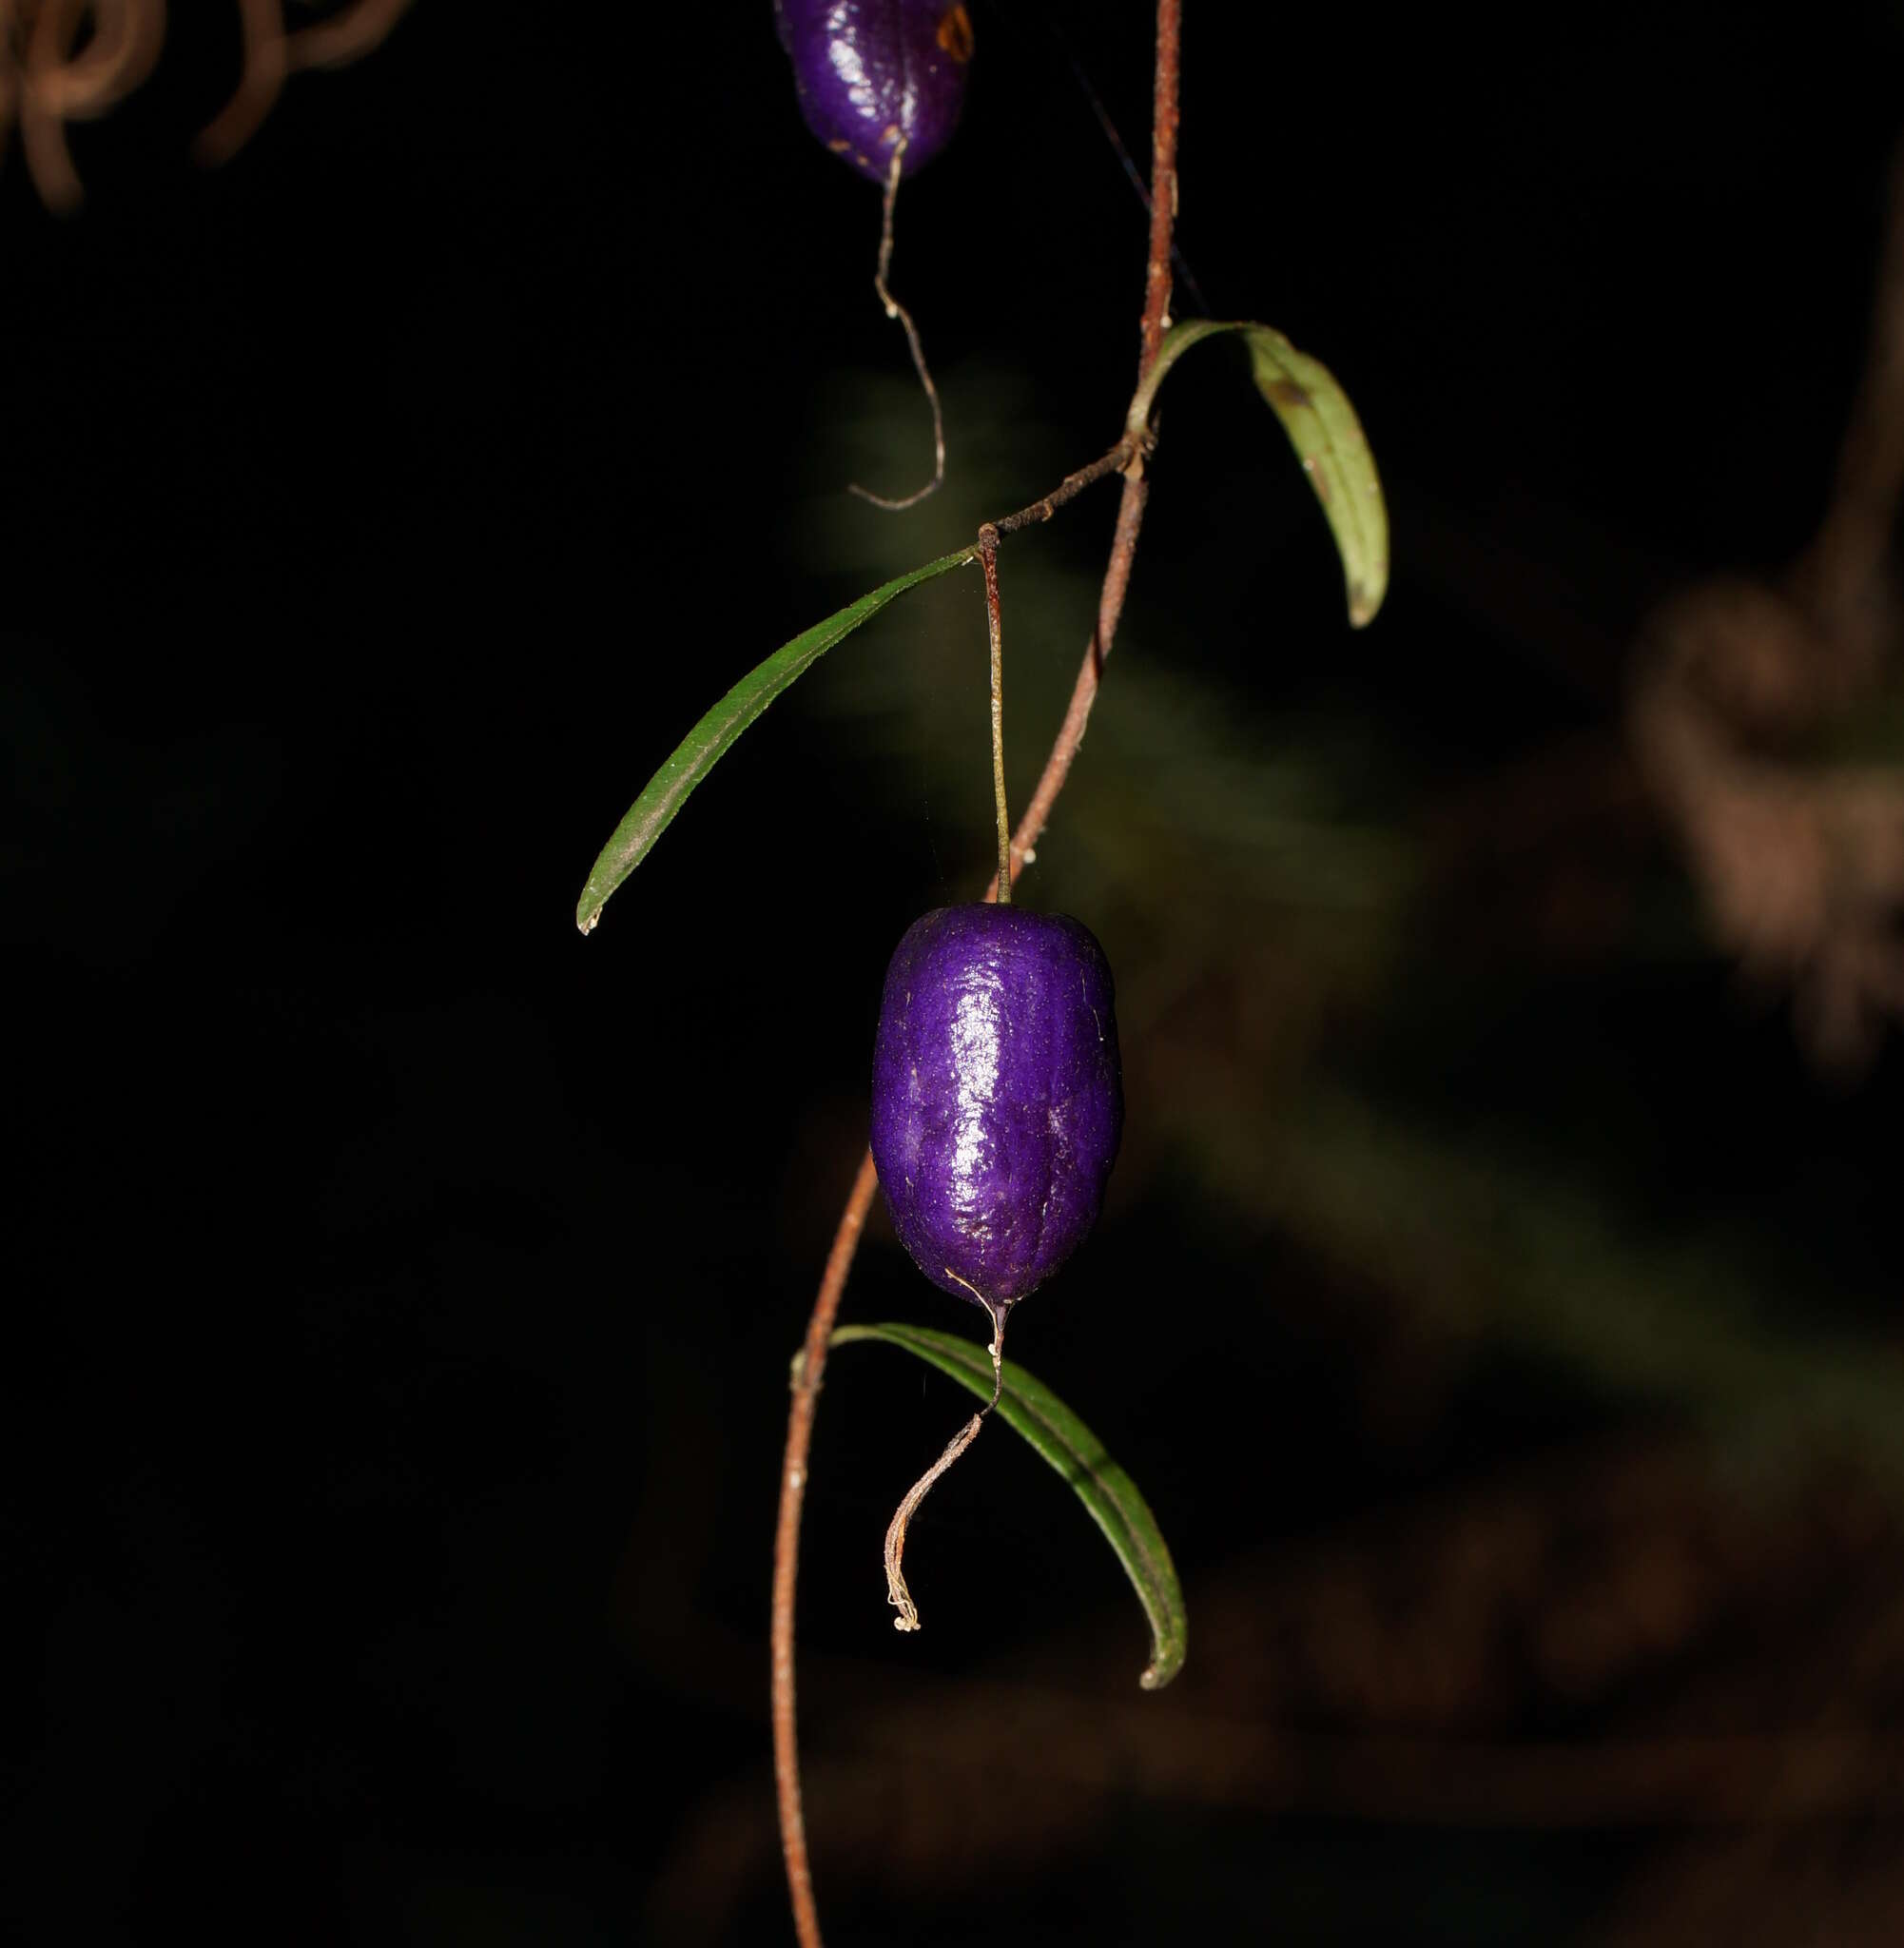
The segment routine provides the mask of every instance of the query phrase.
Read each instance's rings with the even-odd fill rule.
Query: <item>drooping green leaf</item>
[[[1152,1511],[1128,1475],[1108,1454],[1098,1439],[1056,1394],[1024,1369],[1008,1359],[1003,1366],[1003,1387],[997,1411],[1069,1485],[1105,1535],[1130,1579],[1150,1624],[1153,1639],[1152,1662],[1138,1681],[1146,1690],[1162,1687],[1182,1668],[1187,1647],[1187,1614],[1172,1558]],[[942,1371],[980,1398],[989,1402],[995,1382],[989,1355],[981,1347],[949,1334],[895,1322],[838,1328],[829,1339],[832,1347],[871,1339],[901,1347]]]
[[[586,935],[595,927],[607,900],[639,865],[685,801],[739,736],[772,702],[825,653],[903,593],[978,557],[969,547],[942,556],[886,582],[793,638],[745,675],[698,721],[662,765],[615,828],[594,863],[576,908],[577,927]]]
[[[1165,337],[1154,366],[1133,401],[1129,423],[1132,433],[1145,431],[1158,387],[1178,358],[1192,346],[1213,336],[1240,333],[1248,348],[1256,386],[1287,432],[1328,519],[1343,563],[1350,624],[1359,628],[1372,619],[1384,599],[1389,575],[1389,534],[1387,511],[1374,460],[1349,398],[1328,369],[1268,326],[1243,321],[1191,321],[1174,327]]]

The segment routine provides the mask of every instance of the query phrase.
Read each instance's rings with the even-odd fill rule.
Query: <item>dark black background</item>
[[[688,723],[750,662],[881,575],[939,552],[1110,443],[1135,368],[1144,220],[1038,7],[982,6],[966,127],[903,199],[897,274],[946,384],[953,487],[894,520],[838,492],[855,473],[908,484],[924,424],[869,284],[878,199],[806,135],[766,7],[495,10],[426,0],[359,67],[296,80],[251,146],[215,174],[186,157],[236,71],[223,9],[180,10],[157,77],[74,146],[88,200],[64,221],[40,210],[14,148],[0,174],[9,1028],[10,1564],[46,1642],[7,1780],[32,1939],[515,1942],[782,1938],[766,1719],[767,1590],[787,1369],[864,1131],[864,1067],[884,959],[917,911],[981,886],[988,846],[981,665],[898,728],[853,686],[907,652],[903,611],[848,645],[743,743],[584,942],[571,910],[594,848]],[[1348,633],[1328,538],[1275,428],[1219,353],[1174,380],[1121,655],[1165,668],[1251,722],[1327,708],[1388,755],[1358,789],[1370,819],[1419,831],[1480,777],[1615,722],[1629,634],[1648,600],[1714,565],[1776,569],[1817,523],[1864,350],[1903,42],[1891,8],[1749,22],[1723,9],[1541,13],[1490,36],[1431,17],[1192,6],[1184,48],[1181,244],[1216,315],[1264,318],[1328,360],[1355,397],[1391,492],[1397,578],[1377,627]],[[1150,1494],[1191,1590],[1193,1664],[1179,1688],[1139,1701],[1140,1623],[1097,1537],[1039,1466],[995,1433],[928,1505],[913,1575],[928,1628],[895,1639],[878,1577],[885,1513],[963,1409],[884,1350],[842,1354],[824,1397],[801,1588],[818,1880],[833,1940],[1593,1939],[1659,1834],[1413,1821],[1296,1789],[1269,1806],[1027,1732],[1007,1776],[945,1784],[962,1714],[1012,1683],[1083,1714],[1176,1713],[1194,1751],[1237,1702],[1196,1673],[1198,1590],[1229,1564],[1406,1511],[1444,1484],[1515,1481],[1566,1436],[1701,1416],[1485,1333],[1427,1409],[1369,1410],[1362,1376],[1443,1335],[1212,1174],[1186,1144],[1205,1084],[1159,1061],[1133,1081],[1133,1151],[1098,1239],[1020,1318],[1014,1351],[1085,1413]],[[1652,1211],[1693,1209],[1811,1271],[1809,1322],[1883,1340],[1896,1280],[1894,1047],[1855,1087],[1815,1080],[1778,1011],[1739,1009],[1717,954],[1554,972],[1472,936],[1472,892],[1412,909],[1379,966],[1394,1003],[1344,1057],[1579,1142]],[[1114,489],[1007,555],[1063,570],[1050,632],[1012,631],[1014,771],[1029,781],[1085,633]],[[1050,8],[1137,154],[1148,153],[1148,10]],[[1119,977],[1199,894],[1194,867],[1160,886],[1114,826],[1094,843]],[[965,1328],[876,1228],[847,1312]],[[1580,1078],[1611,1062],[1639,1081],[1647,1143],[1596,1126]],[[1060,812],[1026,897],[1069,908],[1091,840]],[[1162,776],[1106,734],[1094,803],[1141,805]],[[939,635],[982,632],[959,577],[917,598]],[[1237,1060],[1248,1114],[1273,1122],[1285,1081]],[[1536,1700],[1495,1730],[1564,1732]]]

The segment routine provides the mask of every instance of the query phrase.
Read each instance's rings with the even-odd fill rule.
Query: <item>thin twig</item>
[[[888,319],[897,320],[903,326],[914,366],[933,412],[935,469],[932,480],[909,496],[897,498],[884,497],[853,482],[846,491],[884,511],[904,511],[923,500],[942,484],[945,467],[942,412],[937,390],[929,371],[916,326],[908,311],[891,295],[887,283],[894,243],[894,212],[907,138],[902,135],[893,152],[884,196],[882,236],[874,286]]]
[[[833,1242],[808,1327],[800,1372],[795,1379],[783,1468],[771,1608],[771,1705],[782,1843],[794,1925],[801,1948],[822,1948],[800,1795],[794,1678],[795,1606],[800,1525],[816,1398],[823,1377],[828,1338],[878,1179],[869,1152],[863,1159]],[[1071,700],[1035,792],[1013,841],[1004,877],[1013,880],[1032,855],[1080,744],[1125,599],[1147,495],[1139,445],[1121,460],[1125,484],[1095,630],[1084,653]],[[1175,208],[1181,0],[1158,0],[1152,180],[1153,203],[1137,386],[1148,378],[1166,326],[1171,294],[1171,241]],[[1089,477],[1102,477],[1111,468],[1099,462]],[[1049,515],[1027,509],[1027,524]]]
[[[1136,455],[1140,442],[1136,436],[1127,435],[1102,457],[1067,476],[1050,495],[987,526],[994,535],[1001,538],[1050,519],[1057,511],[1089,486],[1116,472],[1122,471]]]

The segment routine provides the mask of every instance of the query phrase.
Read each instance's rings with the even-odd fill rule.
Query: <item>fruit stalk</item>
[[[830,1335],[857,1244],[878,1185],[869,1151],[862,1161],[838,1226],[810,1319],[800,1372],[795,1381],[784,1460],[771,1607],[771,1695],[777,1800],[791,1910],[800,1948],[822,1948],[801,1802],[794,1682],[795,1605],[800,1524],[814,1413]],[[1040,836],[1080,744],[1125,599],[1147,497],[1142,447],[1127,459],[1117,528],[1100,593],[1098,624],[1086,647],[1069,705],[992,897],[1008,885]],[[1167,325],[1171,291],[1171,246],[1177,196],[1175,162],[1182,0],[1158,0],[1154,95],[1151,222],[1137,386],[1148,378]]]
[[[1008,816],[1003,757],[1001,610],[997,565],[998,533],[989,523],[980,529],[979,543],[986,594],[989,643],[992,758],[999,860],[995,897],[1000,905],[1010,905],[1012,875],[1011,829]]]

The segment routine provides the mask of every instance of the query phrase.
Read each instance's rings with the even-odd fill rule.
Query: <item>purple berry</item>
[[[964,6],[948,0],[774,0],[780,38],[792,62],[802,113],[814,135],[862,173],[884,185],[894,146],[906,138],[903,173],[909,175],[940,150],[955,130],[962,107],[974,34]]]
[[[1122,1123],[1121,1081],[1111,971],[1098,941],[1078,921],[1012,906],[968,905],[929,911],[904,934],[887,971],[875,1045],[870,1148],[898,1234],[923,1273],[945,1291],[984,1304],[998,1315],[1057,1271],[1093,1228],[1117,1150]]]

